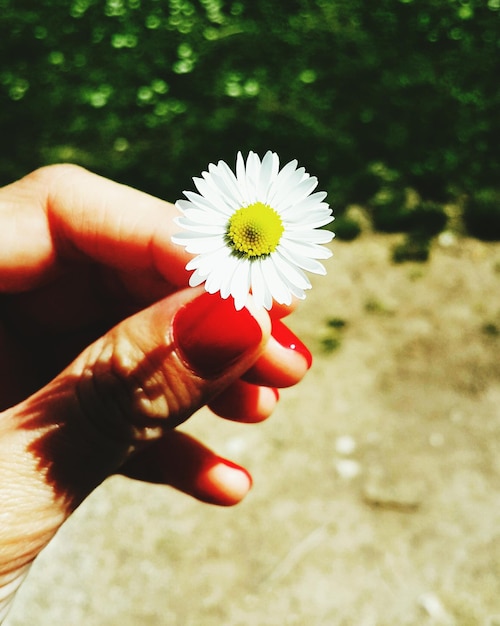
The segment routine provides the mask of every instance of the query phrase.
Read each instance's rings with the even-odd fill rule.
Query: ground
[[[97,625],[102,626],[396,626],[500,626],[500,245],[445,237],[434,243],[429,263],[392,264],[390,250],[399,237],[368,234],[351,243],[333,242],[327,277],[317,277],[309,296],[289,322],[314,352],[314,366],[300,385],[283,392],[279,407],[268,423],[245,426],[222,421],[201,410],[185,428],[204,437],[214,448],[250,468],[255,488],[242,504],[228,510],[207,506],[163,487],[145,485],[117,477],[108,480],[82,506],[35,563],[5,626]]]

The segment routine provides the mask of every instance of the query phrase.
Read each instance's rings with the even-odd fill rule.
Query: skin
[[[203,288],[187,288],[188,275],[184,268],[189,258],[181,247],[171,243],[171,235],[179,229],[172,221],[177,214],[175,206],[72,165],[58,165],[40,169],[0,190],[0,506],[0,622],[2,618],[2,597],[10,598],[33,559],[82,500],[109,475],[118,472],[140,480],[170,485],[204,502],[226,506],[238,503],[252,486],[249,472],[207,449],[204,445],[174,428],[206,403],[220,416],[237,421],[258,422],[269,417],[278,399],[276,387],[294,385],[305,375],[309,365],[302,354],[279,343],[271,336],[271,318],[283,318],[294,308],[277,306],[269,312],[248,307],[261,329],[263,338],[217,377],[202,378],[183,361],[172,334],[172,320],[180,309],[203,293]]]

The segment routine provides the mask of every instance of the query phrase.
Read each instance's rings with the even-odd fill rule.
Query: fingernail
[[[284,347],[295,351],[303,356],[306,360],[308,369],[311,367],[313,358],[311,353],[301,340],[286,326],[279,320],[273,320],[272,325],[272,336]]]
[[[175,316],[173,322],[174,341],[182,358],[193,371],[204,378],[211,378],[221,374],[251,351],[256,349],[262,339],[262,331],[260,325],[246,308],[236,311],[232,297],[224,300],[218,295],[205,293],[181,308]]]
[[[251,489],[253,482],[251,476],[246,469],[231,462],[226,459],[220,458],[220,461],[204,474],[202,479],[197,486],[203,499],[208,502],[212,502],[224,506],[231,506],[236,504],[242,500]],[[214,490],[216,494],[214,498]]]
[[[219,456],[220,462],[216,467],[214,473],[220,478],[224,478],[225,485],[232,484],[234,490],[244,494],[251,489],[253,485],[253,480],[251,474],[243,467],[227,459],[220,457]]]

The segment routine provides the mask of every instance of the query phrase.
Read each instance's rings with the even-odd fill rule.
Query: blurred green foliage
[[[405,237],[403,241],[395,245],[392,251],[392,260],[396,263],[401,263],[409,261],[418,262],[424,262],[428,260],[430,251],[430,238],[425,234],[418,232],[410,232]]]
[[[321,338],[321,348],[324,353],[330,353],[340,348],[342,341],[342,335],[348,323],[343,319],[334,317],[326,320],[327,334]]]
[[[383,194],[387,183],[379,169],[394,173],[402,188],[415,188],[422,198],[443,201],[451,191],[458,194],[497,186],[500,164],[500,0],[213,0],[0,0],[0,183],[5,183],[40,165],[57,161],[77,162],[100,173],[174,201],[208,163],[221,158],[232,164],[237,151],[276,149],[283,161],[295,158],[319,179],[335,209],[341,211],[349,202],[365,202]]]
[[[335,222],[331,224],[331,229],[335,232],[335,236],[339,239],[346,241],[351,241],[357,238],[361,234],[362,228],[358,221],[354,220],[344,213],[336,217]]]
[[[482,188],[470,195],[465,206],[464,217],[465,224],[469,233],[484,240],[496,240],[500,239],[500,185],[496,188]]]

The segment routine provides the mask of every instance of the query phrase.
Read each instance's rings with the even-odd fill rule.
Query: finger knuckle
[[[162,436],[171,416],[177,411],[175,395],[169,392],[170,386],[158,357],[141,351],[140,347],[126,337],[118,335],[112,338],[106,337],[92,346],[87,365],[79,382],[79,399],[84,411],[101,430],[105,430],[111,436],[136,440],[141,439],[153,439]]]

